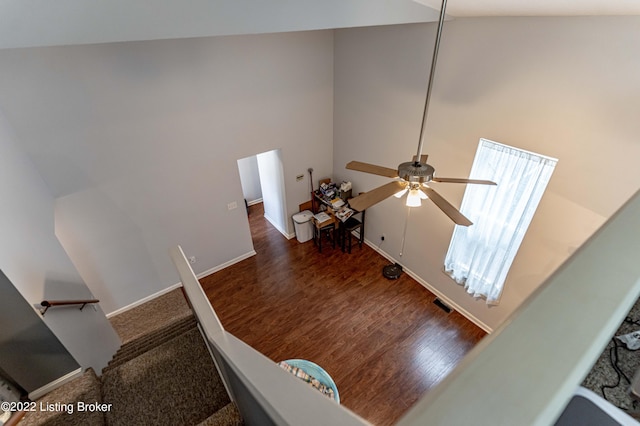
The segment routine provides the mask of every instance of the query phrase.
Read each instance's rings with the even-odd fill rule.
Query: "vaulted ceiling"
[[[528,0],[450,0],[447,4],[447,13],[456,17],[503,16],[574,16],[597,15],[640,15],[640,3],[636,0],[538,0],[534,1]],[[415,0],[418,2],[435,9],[439,10],[442,0]]]
[[[271,0],[267,1],[235,0],[194,0],[187,2],[178,2],[171,0],[112,0],[96,2],[81,0],[5,0],[0,3],[0,48],[9,48],[99,43],[125,41],[265,33],[435,21],[442,0]],[[448,14],[454,17],[481,16],[533,16],[576,15],[640,15],[640,0],[450,0],[447,7]]]

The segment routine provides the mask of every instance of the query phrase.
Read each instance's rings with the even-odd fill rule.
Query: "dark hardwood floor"
[[[434,295],[404,273],[400,279],[391,281],[382,276],[382,269],[389,262],[369,247],[355,247],[350,255],[326,244],[320,254],[312,241],[301,244],[295,239],[288,240],[263,218],[262,204],[250,207],[250,223],[256,255],[199,281],[226,329],[274,361],[295,358],[303,358],[319,364],[332,376],[338,387],[342,404],[375,425],[392,425],[424,394],[441,381],[475,344],[486,334],[456,312],[447,314],[433,304]]]

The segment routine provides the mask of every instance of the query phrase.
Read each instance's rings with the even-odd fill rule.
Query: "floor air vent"
[[[447,305],[438,298],[436,298],[433,303],[447,313],[450,313],[452,310],[452,308]]]

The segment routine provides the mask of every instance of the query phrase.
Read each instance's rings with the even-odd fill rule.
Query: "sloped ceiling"
[[[296,31],[436,21],[442,0],[271,0],[267,1],[235,0],[192,0],[185,2],[166,0],[113,0],[93,2],[82,0],[3,0],[0,4],[0,48],[10,48],[65,45],[212,36]],[[447,6],[448,14],[454,17],[486,16],[640,15],[640,0],[450,0]]]
[[[528,0],[450,0],[447,5],[447,13],[456,17],[507,16],[581,16],[604,15],[640,15],[640,2],[636,0],[612,0],[608,1],[598,0],[538,0],[534,1]],[[416,0],[417,2],[439,10],[442,0]]]
[[[438,15],[437,11],[410,0],[277,0],[261,1],[239,0],[191,0],[187,2],[179,2],[171,0],[113,0],[93,2],[82,0],[5,0],[0,3],[0,48],[11,48],[84,44],[163,39],[282,32],[435,21]]]

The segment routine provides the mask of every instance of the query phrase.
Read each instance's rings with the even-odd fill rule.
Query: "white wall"
[[[263,153],[257,154],[257,161],[260,177],[261,191],[263,195],[264,211],[264,217],[276,227],[279,231],[285,235],[289,234],[288,222],[286,211],[286,195],[284,191],[284,181],[281,150],[277,149]]]
[[[308,180],[297,182],[294,177],[312,166],[321,175],[332,174],[333,32],[326,31],[252,36],[242,36],[7,50],[0,50],[0,103],[24,147],[56,197],[56,231],[87,284],[109,313],[179,282],[168,256],[168,248],[180,243],[188,255],[199,258],[194,268],[198,274],[250,253],[253,249],[245,209],[227,210],[228,202],[244,203],[236,160],[277,148],[281,148],[287,203],[285,216],[290,217],[308,197]]]
[[[245,199],[250,205],[263,199],[260,181],[260,176],[257,159],[256,155],[240,159],[238,161],[238,166],[242,189],[243,195]]]
[[[30,305],[39,305],[42,300],[94,298],[75,269],[54,234],[54,200],[45,184],[24,152],[20,149],[17,137],[0,111],[0,197],[4,205],[0,212],[0,268]],[[100,304],[95,310],[87,306],[82,312],[78,309],[52,308],[41,318],[83,368],[92,367],[99,373],[119,347],[120,341],[104,314]],[[12,324],[3,324],[4,329]]]
[[[403,258],[398,258],[405,212],[401,202],[392,197],[367,211],[367,238],[377,245],[382,232],[388,236],[380,247],[488,329],[496,328],[546,277],[640,186],[640,168],[636,167],[640,152],[640,125],[635,112],[640,110],[640,57],[631,54],[640,43],[640,18],[588,17],[584,18],[493,18],[459,19],[445,23],[428,124],[425,150],[440,176],[465,177],[469,173],[477,143],[482,137],[558,158],[559,163],[510,272],[500,305],[489,309],[483,301],[476,301],[444,274],[441,268],[454,225],[434,205],[427,205],[411,214]],[[352,180],[355,191],[369,190],[388,181],[384,178],[344,170],[345,163],[354,159],[394,167],[415,154],[436,26],[432,24],[337,30],[335,38],[334,179]],[[456,206],[460,204],[464,186],[439,184],[436,189]]]

